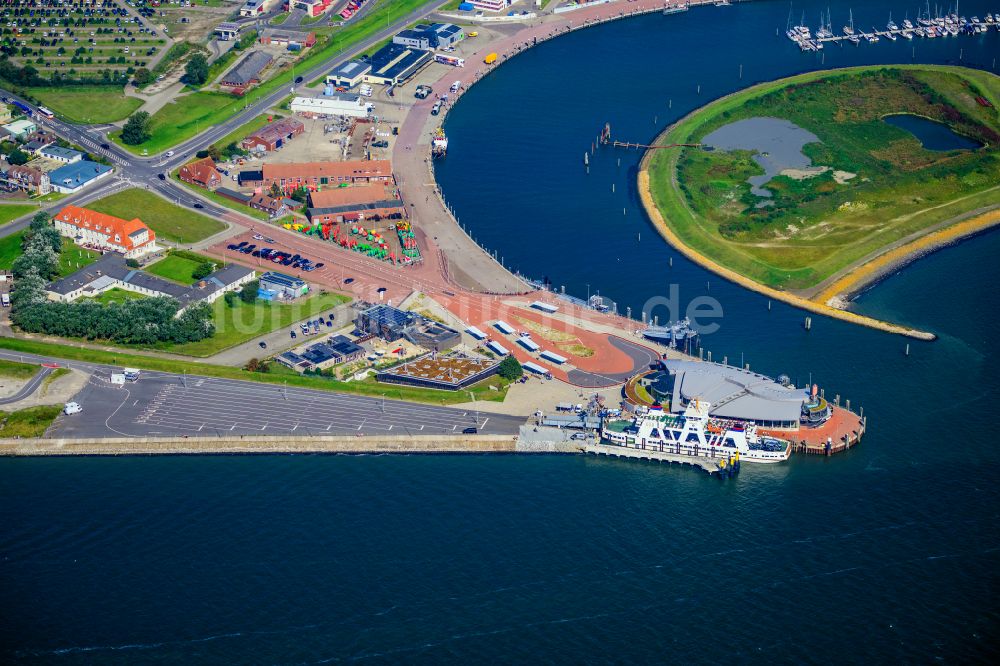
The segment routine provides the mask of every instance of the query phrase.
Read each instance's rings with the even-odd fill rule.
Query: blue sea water
[[[186,457],[0,460],[0,657],[4,662],[87,663],[583,662],[784,663],[988,662],[998,654],[999,462],[994,430],[1000,385],[997,271],[1000,233],[985,234],[922,259],[860,296],[858,310],[937,332],[936,342],[907,344],[903,339],[814,316],[810,333],[802,330],[802,313],[729,285],[671,252],[642,217],[633,188],[637,154],[601,152],[584,175],[581,154],[609,119],[621,139],[648,140],[680,114],[740,85],[736,66],[744,63],[744,84],[817,67],[822,56],[804,55],[773,31],[786,23],[787,3],[757,2],[624,21],[557,39],[514,59],[467,93],[447,121],[453,150],[438,171],[443,190],[477,238],[531,275],[546,274],[580,296],[589,287],[636,309],[677,283],[683,300],[710,293],[724,305],[721,329],[706,339],[707,348],[770,374],[788,372],[799,385],[811,380],[865,408],[871,430],[861,447],[831,459],[800,456],[781,466],[745,466],[738,479],[722,482],[685,468],[560,456],[337,457],[333,456]],[[918,60],[990,62],[1000,43],[991,35],[916,42]],[[826,66],[906,59],[912,45],[883,42],[826,51]],[[855,23],[862,27],[900,18],[903,8],[879,1],[854,7]],[[794,3],[813,24],[827,3]],[[966,1],[962,13],[983,15],[988,4]],[[833,6],[835,27],[846,20],[846,6]]]

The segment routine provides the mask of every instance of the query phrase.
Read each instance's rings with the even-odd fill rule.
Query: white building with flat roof
[[[316,115],[366,117],[374,112],[374,105],[367,101],[361,95],[334,95],[317,98],[295,97],[290,104],[291,112]]]

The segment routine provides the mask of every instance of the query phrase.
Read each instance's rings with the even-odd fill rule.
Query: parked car
[[[347,278],[344,280],[344,284],[350,284],[354,282],[356,280],[353,278]]]
[[[63,414],[70,415],[78,413],[82,411],[82,407],[78,403],[74,402],[69,402],[64,405]]]
[[[227,247],[228,250],[237,250],[239,246],[238,246],[235,244],[229,244]]]
[[[290,338],[294,339],[297,338],[297,335],[295,331],[293,330],[291,331],[290,332]]]
[[[315,268],[321,268],[326,265],[322,262],[319,262],[314,265]]]
[[[333,324],[333,322],[328,320],[326,323],[326,327],[331,328],[332,328]]]
[[[589,436],[585,433],[574,433],[571,437],[572,440],[588,440]]]
[[[259,240],[257,241],[264,240],[264,238],[262,235],[258,234],[254,234],[253,237],[254,240]]]
[[[259,347],[263,349],[265,349],[267,348],[267,344],[265,341],[261,341],[260,343],[259,341]]]
[[[477,434],[478,432],[478,428],[476,427],[468,427],[464,429],[463,428],[462,434]]]

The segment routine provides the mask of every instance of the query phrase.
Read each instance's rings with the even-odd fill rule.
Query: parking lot
[[[186,435],[193,436],[270,435],[290,434],[307,435],[330,434],[340,435],[391,434],[408,435],[459,434],[470,427],[491,434],[514,434],[525,419],[487,412],[490,403],[482,403],[482,411],[407,403],[377,398],[239,381],[153,373],[144,371],[138,381],[121,388],[111,387],[105,373],[99,372],[74,399],[84,408],[80,414],[60,416],[50,431],[51,436],[73,438],[112,436]]]

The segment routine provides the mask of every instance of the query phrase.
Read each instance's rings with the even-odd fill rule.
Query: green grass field
[[[16,362],[0,359],[0,376],[12,379],[21,380],[27,380],[34,376],[39,370],[39,366],[29,364]]]
[[[681,120],[658,139],[658,143],[695,143],[715,129],[741,119],[762,116],[785,118],[816,135],[820,141],[803,147],[812,164],[855,175],[838,183],[833,172],[799,180],[781,174],[764,185],[774,196],[766,206],[750,190],[747,177],[764,173],[749,151],[657,150],[647,157],[653,200],[670,227],[684,244],[721,265],[765,285],[783,289],[808,290],[836,272],[903,237],[947,221],[971,210],[1000,203],[1000,151],[996,146],[1000,123],[995,110],[978,106],[974,97],[981,94],[1000,106],[1000,78],[984,72],[951,67],[892,66],[811,73],[756,86],[717,101]],[[930,117],[989,145],[979,150],[938,152],[925,150],[915,137],[882,121],[886,114],[906,112]]]
[[[128,189],[88,204],[89,208],[128,220],[138,217],[154,231],[159,238],[183,244],[197,242],[225,229],[223,223],[180,207],[146,190]]]
[[[6,224],[19,217],[38,210],[37,206],[30,204],[4,204],[0,206],[0,225]]]
[[[234,307],[228,306],[222,297],[213,304],[213,320],[216,326],[216,333],[212,338],[190,343],[165,347],[166,351],[196,357],[206,357],[254,338],[291,325],[301,320],[314,317],[350,300],[347,296],[328,292],[314,294],[300,303],[275,304],[259,301],[251,305],[238,301]]]
[[[138,300],[146,297],[142,295],[131,291],[121,289],[116,287],[105,291],[95,298],[81,298],[80,301],[92,301],[104,305],[112,303],[122,303],[131,300]]]
[[[156,154],[192,137],[203,131],[225,120],[244,108],[244,100],[225,93],[203,91],[185,95],[166,105],[151,116],[150,125],[151,138],[143,144],[136,146],[123,144],[120,138],[120,131],[109,135],[118,145],[135,154],[141,154],[144,149],[150,154]]]
[[[87,124],[116,122],[125,119],[142,105],[142,100],[125,96],[121,87],[74,86],[54,88],[30,88],[27,92],[67,122]]]
[[[0,269],[10,270],[14,260],[20,255],[23,236],[23,231],[0,238]]]
[[[52,405],[34,407],[12,412],[0,412],[0,437],[7,438],[40,438],[62,410],[62,405]]]
[[[488,382],[478,384],[464,391],[446,391],[382,384],[370,381],[342,382],[326,378],[278,372],[270,373],[252,373],[236,368],[191,361],[182,361],[135,354],[122,353],[5,337],[0,337],[0,348],[25,353],[32,353],[59,358],[122,366],[173,373],[185,372],[192,375],[243,380],[276,385],[283,385],[378,397],[383,396],[387,399],[445,405],[468,402],[470,390],[479,402],[503,402],[508,386],[493,391]]]
[[[62,250],[59,257],[58,274],[63,277],[72,273],[81,268],[94,262],[99,257],[99,253],[76,246],[69,238],[63,238]],[[15,259],[21,254],[21,245],[23,238],[23,231],[0,238],[0,269],[10,270]]]
[[[94,262],[101,256],[100,253],[77,246],[71,239],[64,237],[62,240],[62,248],[59,258],[58,273],[62,278]]]
[[[190,285],[196,281],[192,274],[202,263],[209,262],[217,264],[221,264],[220,260],[185,251],[174,251],[164,258],[144,268],[143,271],[186,285]]]

